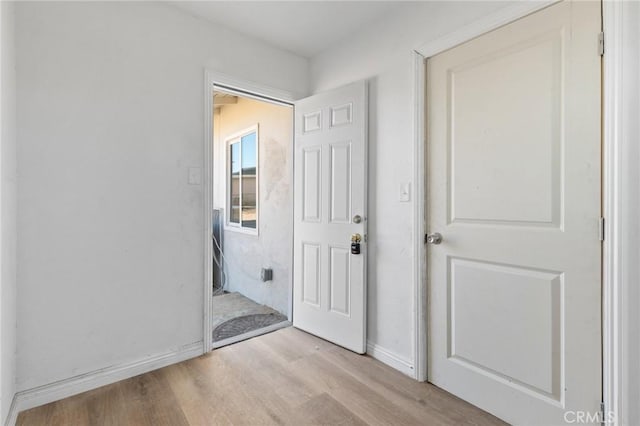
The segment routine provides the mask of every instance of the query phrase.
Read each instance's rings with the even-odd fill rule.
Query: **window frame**
[[[225,169],[226,191],[225,204],[226,208],[225,219],[225,229],[231,231],[257,236],[259,233],[260,192],[259,187],[260,180],[259,133],[259,125],[257,124],[226,137],[225,142],[226,160]],[[242,200],[243,196],[242,185],[242,138],[255,132],[255,137],[256,177],[256,228],[247,227],[242,225]],[[232,173],[231,166],[231,146],[236,143],[239,143],[240,160],[240,177],[239,181],[240,213],[239,217],[240,221],[237,223],[231,221],[231,212],[232,208],[231,201]]]

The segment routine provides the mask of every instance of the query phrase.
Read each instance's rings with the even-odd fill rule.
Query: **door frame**
[[[291,107],[292,111],[292,126],[294,131],[295,125],[293,118],[295,113],[294,108],[294,103],[299,97],[292,92],[277,89],[245,79],[235,77],[210,69],[204,69],[204,157],[203,202],[203,232],[204,255],[203,263],[204,267],[203,298],[203,352],[208,353],[213,349],[212,342],[212,311],[211,307],[213,267],[213,256],[212,239],[213,229],[211,217],[213,205],[214,175],[213,171],[214,161],[213,94],[215,86],[235,92],[242,96]],[[287,305],[288,309],[287,315],[288,321],[292,322],[293,304],[293,232],[291,238],[291,251],[290,255],[291,267]],[[293,183],[294,151],[292,146],[291,155],[290,175]],[[290,194],[291,208],[291,216],[293,220],[293,187]],[[294,132],[292,131],[292,144]]]
[[[623,291],[621,279],[622,253],[632,249],[624,246],[621,236],[620,224],[622,220],[623,201],[631,189],[622,185],[622,159],[620,154],[631,138],[622,139],[623,126],[620,119],[623,88],[621,83],[622,59],[622,1],[602,1],[603,29],[606,35],[606,52],[603,56],[602,94],[602,217],[606,218],[604,230],[602,274],[602,388],[605,413],[615,420],[608,424],[621,424],[623,411],[622,402],[623,386],[621,373],[623,364],[623,305],[622,301]],[[427,305],[427,272],[428,268],[424,238],[427,229],[426,154],[426,59],[556,3],[559,0],[548,0],[539,2],[521,2],[480,19],[440,38],[424,44],[413,51],[414,137],[414,159],[416,202],[414,208],[415,249],[414,266],[414,344],[415,378],[421,381],[427,381],[428,310]],[[594,37],[594,55],[598,51]]]

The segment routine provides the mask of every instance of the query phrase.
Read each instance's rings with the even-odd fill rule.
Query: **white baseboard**
[[[367,354],[381,362],[411,377],[416,378],[416,372],[412,362],[370,341],[367,344]]]
[[[19,412],[55,401],[119,381],[202,355],[203,351],[203,342],[196,342],[167,353],[150,356],[136,362],[105,368],[16,393],[13,400],[6,422],[6,426],[14,426]]]
[[[17,420],[18,410],[16,407],[17,402],[16,401],[16,396],[14,393],[12,400],[7,416],[4,422],[5,426],[13,426],[15,425]]]
[[[14,426],[19,412],[62,399],[87,391],[189,359],[199,356],[203,354],[203,342],[196,342],[174,351],[163,354],[148,357],[139,361],[98,370],[27,390],[18,392],[14,397],[5,424],[7,426]],[[407,375],[415,378],[415,368],[410,361],[372,342],[367,342],[367,354],[389,366]]]

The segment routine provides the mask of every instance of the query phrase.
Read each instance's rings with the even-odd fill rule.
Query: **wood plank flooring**
[[[212,425],[491,425],[505,424],[498,419],[432,385],[417,382],[370,357],[357,355],[294,328],[288,328],[217,350],[209,354],[20,413],[17,425],[115,425],[149,426]]]

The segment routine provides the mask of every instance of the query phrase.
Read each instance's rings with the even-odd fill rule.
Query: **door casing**
[[[293,93],[276,89],[247,80],[235,78],[222,73],[207,69],[205,73],[204,83],[205,101],[204,111],[205,115],[204,166],[203,192],[204,244],[203,323],[203,353],[209,352],[213,349],[211,336],[213,331],[211,323],[212,317],[211,303],[212,293],[213,260],[212,239],[213,230],[211,217],[213,205],[214,175],[213,170],[214,158],[213,145],[214,141],[213,116],[213,93],[216,87],[235,92],[242,96],[291,107],[292,121],[293,126],[294,102],[298,97]],[[290,240],[290,265],[291,271],[288,289],[287,314],[288,320],[292,322],[293,304],[293,232]],[[293,180],[294,156],[295,152],[292,148],[289,174]],[[293,219],[293,190],[290,194],[291,208],[291,218]],[[296,134],[292,130],[292,135]]]

